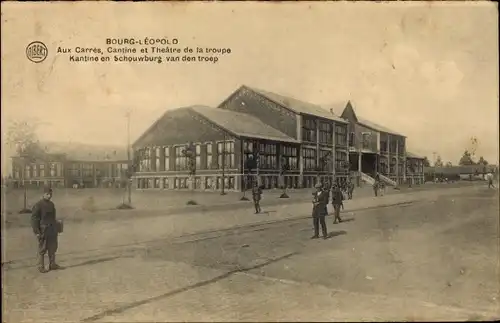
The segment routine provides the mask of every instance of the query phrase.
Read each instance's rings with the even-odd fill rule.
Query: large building
[[[423,162],[425,158],[407,151],[406,146],[406,136],[386,127],[364,119],[356,114],[350,100],[340,113],[341,117],[349,122],[349,149],[350,171],[355,173],[358,178],[369,182],[373,182],[373,177],[378,173],[382,180],[389,184],[394,186],[409,182],[415,184],[420,184],[424,182],[423,171]]]
[[[8,182],[14,187],[26,186],[31,187],[49,186],[54,187],[118,187],[126,185],[126,172],[128,165],[125,148],[86,145],[77,143],[47,143],[44,148],[44,153],[34,158],[21,158],[17,156],[12,157],[12,175]]]
[[[418,166],[424,159],[407,153],[404,136],[368,122],[359,120],[349,102],[339,116],[317,105],[243,85],[216,107],[193,106],[168,111],[137,139],[132,146],[138,161],[138,168],[133,178],[136,187],[140,189],[179,189],[216,190],[241,190],[250,183],[249,179],[257,178],[266,189],[285,186],[289,188],[311,188],[318,182],[344,181],[350,177],[370,182],[377,171],[390,184],[403,183],[408,177],[415,183],[423,182],[423,167]],[[196,166],[196,175],[191,183],[187,158],[182,151],[188,147],[194,147]],[[247,161],[258,153],[259,164],[255,169],[247,170]],[[279,175],[284,163],[288,166],[284,176]]]

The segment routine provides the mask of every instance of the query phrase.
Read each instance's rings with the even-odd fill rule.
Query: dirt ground
[[[449,191],[441,190],[425,193],[407,193],[400,195],[416,196],[411,202],[390,207],[368,208],[361,210],[349,207],[342,215],[346,221],[335,225],[327,218],[331,238],[324,240],[309,240],[313,230],[311,220],[291,213],[307,210],[308,204],[293,206],[285,212],[291,216],[271,222],[255,222],[232,229],[229,223],[225,229],[213,222],[213,230],[196,233],[193,228],[183,229],[184,235],[177,239],[158,239],[140,243],[136,240],[137,248],[107,248],[106,254],[81,254],[77,257],[61,257],[65,270],[39,276],[31,266],[4,266],[4,315],[8,322],[51,321],[204,321],[265,321],[454,320],[466,320],[499,318],[499,212],[498,191],[479,186]],[[116,234],[126,240],[128,224],[116,227]],[[241,211],[237,222],[255,215]],[[385,201],[397,202],[397,198],[388,196],[380,199],[379,206]],[[164,227],[170,219],[162,218]]]

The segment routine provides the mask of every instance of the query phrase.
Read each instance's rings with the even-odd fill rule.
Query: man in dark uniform
[[[255,210],[255,214],[257,214],[261,212],[260,202],[262,194],[262,188],[258,185],[258,181],[256,180],[255,179],[254,184],[252,190],[253,203],[254,203]]]
[[[353,197],[353,193],[355,186],[354,188],[354,183],[349,179],[348,183],[347,184],[347,192],[348,198],[350,201]]]
[[[332,193],[332,205],[334,209],[334,220],[333,222],[334,224],[338,222],[338,223],[342,222],[341,218],[340,217],[340,208],[343,207],[343,200],[344,198],[342,192],[339,187],[335,185],[333,188]]]
[[[315,186],[316,190],[313,194],[313,209],[312,213],[314,229],[314,234],[312,239],[316,239],[319,238],[319,225],[321,224],[323,239],[327,239],[327,229],[325,219],[325,217],[328,213],[327,208],[329,197],[329,193],[323,189],[322,184],[318,184]]]
[[[58,239],[59,227],[60,225],[56,219],[56,209],[54,204],[51,200],[52,196],[52,188],[45,188],[43,198],[33,206],[31,221],[33,231],[38,240],[38,269],[41,273],[45,273],[48,271],[45,267],[45,254],[48,253],[49,261],[49,270],[55,270],[62,269],[55,261],[56,252],[58,247]]]

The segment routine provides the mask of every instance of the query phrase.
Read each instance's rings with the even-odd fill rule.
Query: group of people
[[[325,217],[329,215],[328,206],[331,197],[331,202],[333,209],[333,213],[334,217],[333,224],[339,223],[343,222],[340,216],[340,210],[343,209],[344,193],[346,193],[348,199],[352,199],[354,188],[354,184],[350,181],[342,185],[334,184],[330,187],[327,185],[317,184],[315,187],[316,190],[313,194],[313,202],[312,200],[313,208],[312,213],[314,230],[314,234],[310,239],[315,239],[319,238],[319,228],[321,225],[323,239],[328,239],[328,233]]]

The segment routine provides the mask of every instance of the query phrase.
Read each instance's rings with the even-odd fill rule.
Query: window
[[[167,178],[163,178],[163,187],[164,189],[168,189],[170,188],[169,185],[169,179]]]
[[[387,152],[387,141],[383,140],[385,141],[381,141],[380,144],[380,150],[383,152]]]
[[[396,141],[392,140],[390,143],[389,147],[390,153],[395,153],[396,151]]]
[[[289,166],[290,170],[296,170],[299,168],[298,163],[298,150],[296,147],[284,146],[282,147],[283,153],[282,151],[282,156],[286,159]]]
[[[31,173],[31,166],[29,165],[25,165],[25,177],[23,178],[31,178],[32,174]]]
[[[314,120],[310,119],[305,119],[302,134],[302,140],[304,141],[311,142],[315,142],[317,141],[316,134],[317,129],[316,127],[316,123]]]
[[[320,159],[319,168],[320,171],[327,171],[331,170],[331,160],[330,158],[331,152],[327,150],[320,150],[320,156],[319,154]]]
[[[355,145],[355,133],[353,132],[352,131],[349,135],[349,146],[354,147]]]
[[[39,167],[39,176],[41,177],[45,177],[45,166],[44,164],[40,164]]]
[[[57,173],[57,165],[55,163],[51,163],[50,166],[50,177],[56,177]]]
[[[304,169],[307,170],[316,170],[316,150],[314,149],[303,148],[303,155]]]
[[[394,158],[391,159],[390,168],[390,172],[391,174],[395,174],[396,172],[396,159]]]
[[[213,186],[213,181],[211,177],[206,177],[205,180],[205,189],[211,189],[215,188]]]
[[[206,145],[207,149],[207,154],[206,165],[206,169],[211,169],[212,167],[212,156],[213,150],[211,142]]]
[[[262,143],[258,146],[260,146],[259,153],[259,168],[262,169],[277,169],[277,148],[276,144],[266,144]]]
[[[220,169],[224,167],[225,168],[234,168],[235,166],[235,161],[234,142],[219,142],[218,144],[217,142],[218,162],[218,168]],[[223,157],[225,157],[224,159],[223,161]]]
[[[337,124],[335,128],[335,141],[336,145],[342,146],[346,146],[347,144],[347,128],[346,126]],[[354,135],[354,133],[350,133],[353,135]]]
[[[347,161],[347,153],[339,151],[336,152],[335,161],[335,166],[336,170],[342,170],[347,171],[349,166],[348,162]]]
[[[187,170],[187,158],[188,157],[184,156],[183,151],[185,148],[184,146],[179,146],[175,147],[175,169],[176,171],[183,170]]]
[[[37,176],[38,178],[38,171],[37,166],[36,164],[32,164],[32,177],[36,178]]]
[[[160,147],[156,147],[155,152],[155,171],[160,171],[161,169],[161,149]]]
[[[330,145],[334,142],[333,141],[332,124],[323,122],[320,122],[319,125],[320,125],[319,134],[319,139],[321,144],[326,144]]]
[[[145,149],[141,149],[138,153],[140,154],[139,157],[139,168],[140,172],[149,172],[151,169],[151,149],[149,148],[143,148]]]
[[[362,132],[362,148],[365,149],[370,149],[371,139],[371,133],[364,132],[363,134]]]
[[[92,177],[93,175],[93,165],[91,164],[83,164],[83,170],[82,168],[83,176],[84,177]],[[116,169],[116,165],[114,165],[115,167]],[[117,177],[119,176],[114,176]]]
[[[196,169],[201,169],[201,145],[199,144],[197,144],[195,149],[196,165]]]
[[[164,147],[164,169],[165,171],[169,171],[170,169],[170,152],[169,147]]]

